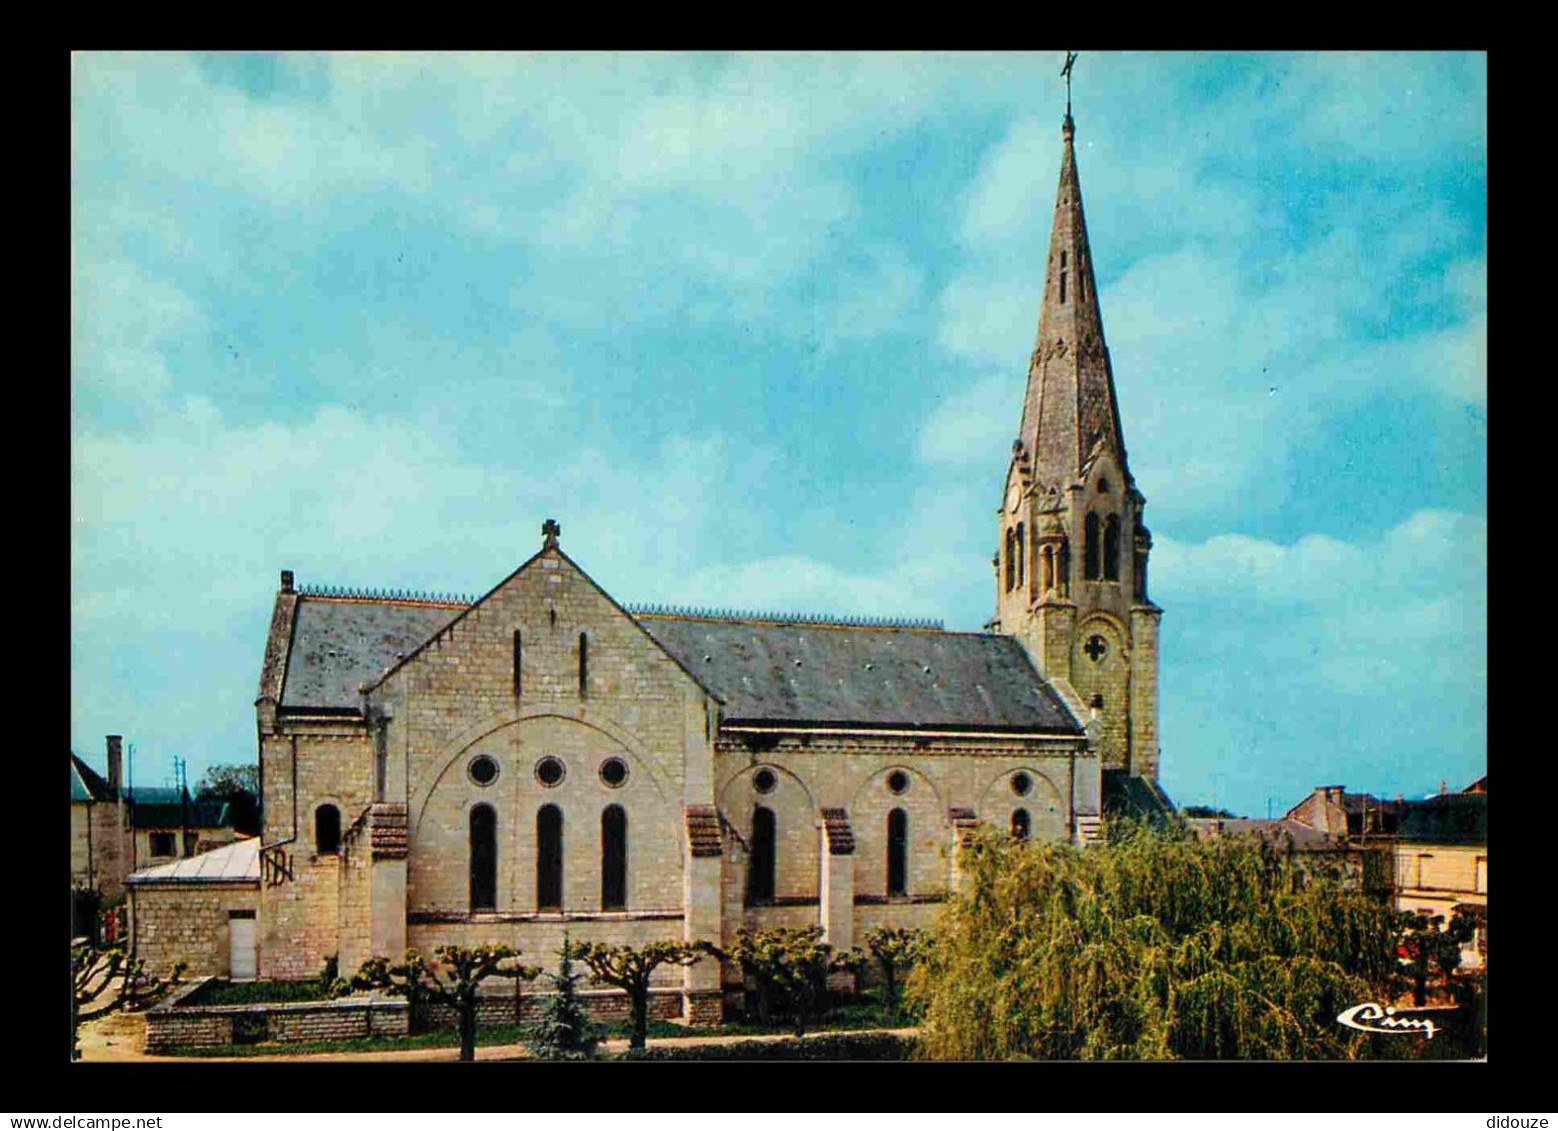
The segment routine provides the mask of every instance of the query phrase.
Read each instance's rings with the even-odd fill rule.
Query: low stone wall
[[[406,1035],[409,1031],[409,1014],[405,999],[377,995],[312,1002],[218,1006],[184,1005],[185,1001],[197,995],[212,979],[199,979],[146,1013],[146,1047],[148,1052],[171,1052],[181,1048],[218,1046],[237,1043],[327,1041]]]
[[[480,1025],[528,1023],[539,1020],[551,994],[522,991],[517,1000],[513,994],[484,994],[479,997],[477,1009]],[[626,992],[613,989],[580,989],[577,995],[587,1014],[599,1023],[626,1022],[630,1017],[630,1003]],[[680,1019],[683,1013],[683,991],[678,988],[650,988],[648,1014],[650,1018],[666,1020]],[[419,1027],[452,1027],[455,1023],[453,1008],[438,1002],[424,1001],[419,1006]]]

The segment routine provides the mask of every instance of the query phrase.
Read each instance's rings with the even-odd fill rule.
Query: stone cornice
[[[776,736],[772,744],[762,751],[765,755],[813,753],[824,754],[878,754],[946,756],[984,755],[989,756],[1066,757],[1074,753],[1084,757],[1085,735],[1066,736],[1057,738],[985,736],[977,740],[945,740],[946,736],[921,737],[916,740],[912,751],[906,751],[905,739],[872,735],[790,735]],[[744,742],[722,739],[716,742],[715,754],[747,758],[754,753]]]

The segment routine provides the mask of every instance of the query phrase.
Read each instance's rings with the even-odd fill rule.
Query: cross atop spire
[[[1074,64],[1078,56],[1076,52],[1066,51],[1066,59],[1060,74],[1065,78],[1067,90],[1066,109],[1066,122],[1069,127],[1071,120],[1071,77]]]

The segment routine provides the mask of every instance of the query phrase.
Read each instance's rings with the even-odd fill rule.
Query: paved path
[[[105,1062],[210,1063],[278,1062],[367,1062],[458,1061],[458,1047],[420,1048],[363,1052],[272,1054],[237,1057],[176,1057],[144,1053],[145,1022],[143,1014],[113,1014],[82,1026],[79,1043],[84,1061]],[[649,1039],[650,1047],[725,1044],[747,1041],[768,1042],[789,1039],[791,1034],[741,1035],[710,1035]],[[482,1061],[508,1061],[529,1059],[529,1052],[522,1044],[478,1046],[475,1059]],[[807,1035],[816,1037],[828,1033],[888,1033],[901,1036],[915,1035],[915,1028],[821,1031]],[[627,1051],[630,1042],[624,1038],[605,1041],[602,1047],[607,1052]]]

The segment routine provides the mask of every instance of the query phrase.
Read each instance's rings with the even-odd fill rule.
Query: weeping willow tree
[[[1340,1059],[1364,1055],[1366,1035],[1337,1025],[1335,1016],[1350,1005],[1377,999],[1390,984],[1396,966],[1394,917],[1389,908],[1309,867],[1287,848],[1254,838],[1199,840],[1185,830],[1117,825],[1106,845],[1081,850],[1066,844],[1032,844],[984,834],[965,850],[966,883],[945,909],[931,945],[909,977],[907,1001],[923,1011],[921,1055],[954,1059]]]

